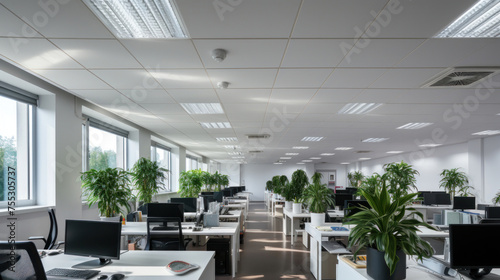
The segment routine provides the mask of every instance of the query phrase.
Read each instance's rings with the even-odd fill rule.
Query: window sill
[[[30,206],[16,207],[14,211],[14,215],[11,215],[8,208],[1,209],[0,212],[0,217],[7,216],[14,216],[12,217],[22,214],[32,213],[41,212],[46,212],[50,208],[55,206],[44,206],[36,205],[34,206]]]

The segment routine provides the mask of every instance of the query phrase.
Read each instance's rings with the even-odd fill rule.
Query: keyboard
[[[101,271],[97,270],[89,270],[69,269],[59,268],[55,268],[46,272],[46,276],[50,278],[51,277],[61,277],[73,279],[89,279],[97,275]]]

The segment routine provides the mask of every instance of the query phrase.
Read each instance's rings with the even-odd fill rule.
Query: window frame
[[[161,144],[154,141],[151,141],[151,160],[154,161],[158,162],[158,160],[156,157],[157,152],[156,149],[164,150],[164,151],[168,152],[168,165],[167,169],[168,169],[167,175],[167,179],[165,183],[165,189],[159,192],[161,193],[172,192],[172,149],[166,146]]]

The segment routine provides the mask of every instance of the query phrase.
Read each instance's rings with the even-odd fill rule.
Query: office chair
[[[15,244],[15,250],[12,249],[12,244],[5,241],[0,241],[0,279],[7,280],[47,280],[46,274],[36,247],[34,243],[30,241],[17,241]],[[13,270],[9,269],[12,265],[16,265]],[[15,255],[11,255],[13,251]]]
[[[43,236],[37,236],[29,237],[29,240],[42,240],[46,243],[45,244],[43,249],[47,250],[54,249],[58,249],[60,245],[65,243],[61,241],[56,244],[57,237],[58,233],[58,227],[55,215],[54,209],[50,208],[49,207],[48,211],[50,222],[49,234],[48,235],[46,240]]]
[[[144,250],[186,250],[187,246],[192,239],[188,238],[184,239],[182,232],[182,228],[181,221],[179,217],[151,217],[147,219],[147,242]]]

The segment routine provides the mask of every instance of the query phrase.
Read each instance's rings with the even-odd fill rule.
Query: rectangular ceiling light
[[[344,151],[353,149],[353,147],[338,147],[334,149],[336,150],[340,150]]]
[[[215,139],[219,142],[236,142],[239,140],[235,137],[218,137]]]
[[[224,112],[220,103],[180,103],[180,104],[188,114],[224,114]]]
[[[312,162],[312,160],[302,160],[302,162]]]
[[[276,162],[272,164],[281,165],[284,163],[280,162]]]
[[[418,146],[424,148],[435,147],[440,146],[443,144],[430,143],[428,144],[423,144]]]
[[[351,163],[347,162],[343,162],[339,164],[345,165],[349,165]]]
[[[246,157],[242,156],[234,156],[231,158],[236,159],[243,159]]]
[[[310,157],[310,159],[314,160],[318,160],[322,158],[320,157]]]
[[[316,142],[320,141],[325,137],[305,137],[300,141],[305,141]]]
[[[86,4],[103,23],[119,38],[183,38],[187,37],[186,29],[183,25],[182,20],[173,0],[83,0]]]
[[[379,103],[348,103],[342,108],[338,111],[338,114],[364,114],[368,113],[381,106],[383,104]]]
[[[299,153],[287,153],[284,155],[288,156],[292,156],[299,155]]]
[[[333,153],[323,153],[319,155],[323,156],[332,156],[336,154]]]
[[[434,123],[408,123],[402,126],[396,128],[398,129],[420,129],[433,124]]]
[[[360,142],[369,143],[376,143],[385,141],[389,139],[390,138],[368,138],[363,140]]]
[[[359,158],[359,160],[370,160],[372,158]]]
[[[478,132],[471,134],[474,135],[487,136],[500,134],[500,131],[498,130],[487,130],[479,132]]]
[[[391,154],[399,154],[404,152],[402,151],[389,151],[386,153]]]
[[[227,128],[231,128],[231,126],[229,122],[201,122],[200,124],[203,128],[212,129]]]
[[[299,162],[296,164],[306,164],[303,162]]]
[[[477,38],[500,37],[500,1],[496,0],[480,0],[462,15],[443,30],[434,37],[440,38]]]
[[[286,160],[291,159],[293,158],[289,157],[280,157],[280,159]]]
[[[310,147],[304,146],[294,146],[293,149],[307,149]]]
[[[238,149],[241,147],[237,145],[224,145],[224,148],[229,149]]]
[[[241,152],[229,152],[228,154],[230,155],[241,156],[244,154]]]

